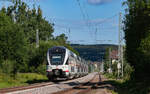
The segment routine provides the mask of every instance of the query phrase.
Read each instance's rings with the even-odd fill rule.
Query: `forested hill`
[[[118,46],[117,48],[117,45],[109,44],[104,44],[90,45],[85,45],[75,44],[71,44],[72,47],[79,52],[80,56],[86,60],[97,61],[102,61],[102,58],[105,58],[105,55],[109,47],[110,48],[113,50],[117,50]]]

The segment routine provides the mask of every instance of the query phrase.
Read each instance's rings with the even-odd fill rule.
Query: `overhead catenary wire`
[[[90,31],[91,27],[89,21],[90,21],[89,16],[85,9],[83,9],[83,7],[81,5],[80,0],[76,0],[80,9],[82,16],[83,16],[83,20],[84,20],[89,32],[91,37],[92,37],[92,33]]]
[[[78,21],[74,20],[62,19],[64,20],[57,18],[53,18],[58,21],[58,20],[60,21],[56,23],[54,27],[60,31],[60,29],[64,30],[66,32],[69,30],[67,29],[71,29],[71,31],[75,30],[78,31],[76,30],[86,29],[81,31],[84,32],[86,32],[90,30],[93,31],[94,32],[97,27],[98,30],[101,29],[101,31],[104,31],[104,29],[97,26],[99,25],[107,23],[111,21],[111,19],[112,19],[117,16],[116,14],[110,17],[106,18],[103,19],[103,20],[96,22],[92,21],[95,20],[95,21],[98,19],[92,19],[94,20],[90,19],[90,18],[88,14],[87,7],[83,7],[83,2],[80,2],[83,0],[77,0],[77,3],[80,9],[81,13],[83,17],[84,23],[85,21],[85,25],[81,25],[83,24],[83,21],[79,20]],[[32,0],[31,1],[32,2],[34,1],[34,3],[39,3],[35,1],[40,1],[38,0]],[[25,1],[29,1],[31,0],[27,0],[23,0]],[[65,22],[66,24],[61,24]],[[68,26],[67,22],[68,23],[70,24]],[[9,0],[7,1],[11,1],[13,0]],[[39,4],[35,4],[36,6]],[[95,25],[97,25],[96,27],[95,29]],[[1,1],[6,1],[4,0],[3,0]],[[111,29],[110,27],[109,29]],[[68,31],[70,32],[70,30]],[[91,33],[90,35],[92,35]],[[78,24],[79,23],[81,24]],[[90,29],[89,28],[90,26]],[[112,28],[113,30],[113,27]]]
[[[119,16],[117,15],[119,14],[116,14],[110,17],[106,18],[99,23],[94,24],[97,25],[103,24],[109,21],[115,17]]]
[[[79,21],[76,20],[66,19],[53,18],[56,22],[58,20],[61,22],[57,24],[55,24],[56,29],[57,28],[67,29],[66,33],[68,30],[68,28],[71,28],[71,30],[81,30],[83,31],[81,32],[86,32],[89,30],[82,30],[84,28],[88,28],[83,26],[82,27],[83,23],[81,23],[83,21],[77,20]],[[115,15],[108,17],[98,23],[98,25],[101,25],[109,22],[113,22],[114,23],[111,19],[112,19],[117,16],[119,16],[115,14]],[[96,27],[97,29],[101,29],[101,31],[104,31],[105,28],[105,30],[110,29],[109,32],[112,31],[112,32],[116,30],[110,30],[117,27],[116,25],[114,26],[113,26],[101,28],[97,26]],[[66,24],[59,25],[61,23],[64,23],[65,21]],[[92,20],[89,21],[91,24],[92,22],[93,21],[94,24],[94,21]],[[105,41],[100,40],[102,41],[98,41],[96,42],[101,42],[101,43]],[[67,24],[69,22],[69,27]],[[98,37],[96,35],[93,37]],[[80,24],[76,24],[76,23],[80,23]],[[96,30],[94,29],[93,29],[94,31]],[[94,20],[96,20],[95,18]]]
[[[84,12],[82,6],[81,8],[80,0],[76,0],[80,9],[80,10],[83,17],[84,22],[85,20],[85,24],[87,24],[86,16]]]
[[[83,26],[81,27],[82,29],[84,25],[82,25],[82,21],[80,20],[77,21],[76,19],[76,21],[72,20],[65,19],[55,18],[49,18],[55,21],[57,21],[65,23],[70,23],[68,24],[73,26],[69,26],[70,27],[72,27],[74,29],[79,28],[79,26]],[[88,21],[91,25],[90,24],[91,27],[94,26],[105,24],[106,22],[110,22],[111,20],[112,19],[117,16],[119,15],[116,14],[110,17],[106,18],[105,19],[98,22],[99,21],[95,22],[94,21],[94,20],[98,20],[100,18],[94,19],[92,19]],[[68,28],[68,27],[68,25],[65,25],[63,24],[64,29],[65,27]],[[55,26],[60,26],[60,24],[55,24]],[[92,21],[93,21],[93,22],[92,23]],[[79,25],[79,23],[80,23],[80,24]],[[87,27],[87,24],[86,25]],[[75,26],[76,26],[76,27],[75,28]]]

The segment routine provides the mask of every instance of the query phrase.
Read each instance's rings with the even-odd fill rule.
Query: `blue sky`
[[[62,33],[65,33],[68,37],[68,41],[71,41],[71,43],[90,44],[96,44],[94,43],[101,44],[107,43],[112,44],[118,44],[118,26],[119,12],[123,12],[122,2],[124,1],[120,0],[35,0],[26,0],[26,1],[31,7],[35,2],[36,6],[40,5],[41,9],[43,10],[43,14],[46,19],[51,22],[55,24],[54,28],[55,28],[54,36],[55,35],[56,36]],[[0,5],[1,7],[4,4],[6,6],[10,4],[2,1],[0,1],[1,4]]]

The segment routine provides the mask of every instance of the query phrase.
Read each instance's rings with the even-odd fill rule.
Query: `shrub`
[[[8,60],[6,60],[2,62],[1,66],[2,72],[8,74],[9,75],[13,75],[11,74],[15,75],[17,73],[14,72],[15,70],[16,61]]]
[[[39,65],[37,69],[37,73],[39,73],[45,75],[46,75],[46,65],[42,64],[44,65]]]

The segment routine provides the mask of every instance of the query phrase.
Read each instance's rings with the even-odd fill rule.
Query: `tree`
[[[42,11],[39,6],[37,9],[33,4],[33,8],[31,10],[30,8],[26,3],[21,0],[14,0],[12,5],[8,6],[7,8],[3,7],[0,11],[0,66],[4,73],[8,72],[11,73],[15,74],[18,72],[36,72],[40,71],[39,73],[43,73],[45,68],[44,69],[45,60],[47,49],[53,46],[64,46],[68,48],[77,53],[74,49],[72,49],[70,45],[66,43],[67,39],[67,37],[63,34],[54,38],[52,34],[54,32],[53,25],[53,24],[46,20],[47,19],[43,17]],[[39,40],[40,38],[39,48],[36,48],[35,44],[36,40],[36,30],[40,31],[39,32]],[[7,71],[4,70],[5,69],[7,68],[7,65],[11,69]]]
[[[128,6],[124,21],[125,27],[124,27],[126,43],[126,56],[127,60],[133,67],[135,71],[134,72],[133,78],[136,79],[141,79],[141,77],[148,77],[150,71],[149,69],[150,65],[150,61],[149,57],[150,57],[149,51],[150,45],[148,45],[150,40],[150,21],[149,23],[150,17],[150,0],[128,0],[123,4],[126,4]]]
[[[7,11],[7,15],[10,16],[13,21],[20,25],[25,34],[25,36],[29,39],[27,40],[31,43],[35,43],[36,41],[36,30],[39,30],[39,36],[40,40],[48,40],[52,38],[53,37],[52,34],[54,30],[53,29],[53,25],[47,21],[45,20],[47,19],[43,18],[42,10],[40,9],[40,5],[37,9],[34,4],[33,7],[33,9],[30,9],[25,2],[24,2],[20,0],[16,0],[12,3],[14,4],[10,6],[8,6]]]
[[[26,66],[26,59],[27,55],[26,50],[27,42],[24,35],[22,30],[18,24],[13,23],[13,22],[10,16],[7,16],[5,12],[1,11],[0,14],[0,61],[4,61],[4,62],[7,61],[13,61],[12,64],[12,65],[16,65],[13,68],[13,72],[15,75],[17,71],[22,71],[21,68],[23,68],[18,66]],[[0,65],[2,65],[2,62],[1,63]]]

